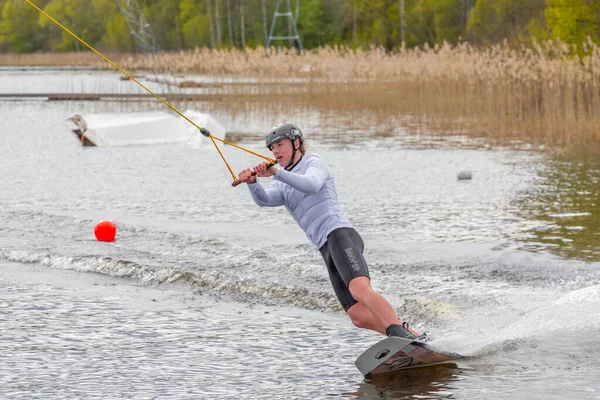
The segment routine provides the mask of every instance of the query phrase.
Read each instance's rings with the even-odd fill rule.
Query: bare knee
[[[370,285],[370,281],[368,277],[361,276],[353,279],[349,283],[348,287],[351,294],[356,300],[360,302],[367,294],[373,290]]]

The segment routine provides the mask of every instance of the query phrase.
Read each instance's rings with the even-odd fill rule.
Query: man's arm
[[[277,169],[274,176],[274,180],[283,182],[304,193],[311,194],[317,193],[323,186],[329,175],[329,170],[327,166],[318,159],[313,159],[309,161],[309,165],[305,174],[298,174],[282,169]]]
[[[275,182],[272,182],[266,189],[261,185],[257,182],[248,185],[251,195],[256,204],[262,207],[272,207],[284,205],[284,197],[279,185]]]

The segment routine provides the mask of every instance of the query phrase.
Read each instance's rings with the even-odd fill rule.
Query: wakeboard
[[[446,364],[454,364],[454,360],[462,357],[455,353],[443,353],[432,350],[426,344],[408,339],[396,337],[389,337],[380,341],[369,348],[356,359],[355,364],[361,373],[367,378],[372,376],[392,373],[397,371],[414,368]]]

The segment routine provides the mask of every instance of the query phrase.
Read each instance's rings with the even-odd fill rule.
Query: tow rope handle
[[[235,187],[242,183],[240,180],[234,180],[236,181],[232,182],[232,187]],[[274,163],[268,163],[267,165],[267,169],[270,168],[276,164]],[[256,172],[252,171],[252,176],[256,176]]]
[[[246,149],[241,148],[229,142],[225,143],[236,147],[270,161],[267,165],[268,169],[276,164],[275,160],[266,157],[258,154]],[[232,187],[235,187],[242,183],[242,182],[238,180],[226,161],[225,162],[230,172],[234,179],[232,183]],[[214,140],[212,135],[208,129],[202,127],[199,132],[206,137]],[[214,145],[224,161],[225,159],[222,153],[216,144]],[[253,176],[257,175],[253,170],[252,175]]]

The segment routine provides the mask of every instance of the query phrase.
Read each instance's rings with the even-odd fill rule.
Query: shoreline
[[[301,109],[316,109],[326,113],[354,115],[367,112],[381,126],[398,126],[398,116],[405,116],[401,124],[407,131],[418,133],[426,131],[449,135],[466,135],[491,141],[523,140],[529,143],[596,153],[600,151],[600,115],[595,112],[595,104],[600,103],[600,82],[589,72],[591,66],[599,63],[597,54],[580,60],[570,58],[559,48],[540,49],[535,52],[517,51],[506,46],[495,46],[489,52],[462,44],[425,50],[412,49],[390,54],[377,50],[344,53],[338,50],[322,49],[299,55],[284,53],[265,54],[258,50],[217,50],[201,49],[178,53],[158,53],[152,56],[136,54],[108,54],[120,67],[135,74],[146,71],[174,78],[184,76],[176,82],[165,81],[157,83],[169,85],[182,102],[211,102],[232,111],[246,110],[249,103],[256,110],[270,110],[273,103]],[[29,65],[45,66],[58,65],[66,71],[81,68],[95,68],[99,71],[110,71],[111,67],[93,53],[44,54],[0,56],[0,65]],[[71,98],[66,93],[63,100],[84,100],[88,98]],[[192,93],[187,89],[198,89],[207,93]]]

